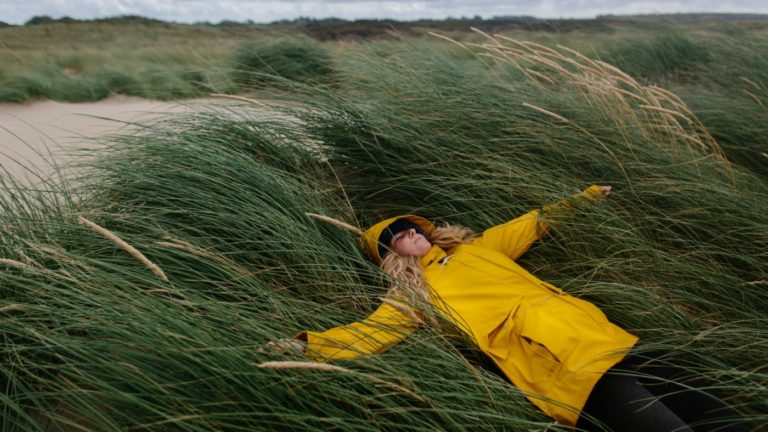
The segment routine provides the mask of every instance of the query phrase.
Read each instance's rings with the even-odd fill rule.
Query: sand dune
[[[82,148],[93,148],[99,146],[92,138],[114,133],[130,132],[131,126],[125,123],[134,122],[144,122],[158,118],[166,114],[193,110],[197,101],[173,102],[163,102],[127,97],[115,97],[91,103],[64,103],[52,101],[39,101],[28,104],[0,104],[0,164],[3,170],[22,182],[33,183],[54,173],[54,163],[62,167],[63,173],[68,173],[67,165],[73,160],[68,150]]]

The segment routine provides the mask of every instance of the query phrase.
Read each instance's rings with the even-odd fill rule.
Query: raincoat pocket
[[[514,326],[514,322],[513,318],[519,307],[519,305],[508,313],[506,317],[492,330],[487,334],[488,346],[487,353],[498,359],[506,359],[509,353],[511,336]]]
[[[513,334],[512,345],[518,354],[513,356],[515,364],[521,376],[536,393],[546,394],[551,386],[562,365],[561,360],[556,354],[554,349],[548,345],[554,335],[544,335],[535,318],[530,315],[536,315],[536,308],[523,308],[518,309],[513,320],[516,324]]]
[[[557,350],[549,346],[560,336],[556,334],[548,334],[548,329],[541,326],[543,321],[540,311],[528,304],[523,303],[512,310],[502,322],[488,334],[489,345],[488,353],[501,367],[513,382],[522,388],[528,388],[539,394],[545,394],[549,391],[562,367],[561,358],[556,354]]]
[[[581,344],[581,336],[577,328],[573,325],[572,318],[569,313],[573,314],[571,305],[562,301],[561,297],[545,303],[536,305],[524,305],[517,310],[514,317],[516,333],[522,338],[522,342],[528,345],[530,351],[545,359],[558,365],[568,361],[572,353]]]

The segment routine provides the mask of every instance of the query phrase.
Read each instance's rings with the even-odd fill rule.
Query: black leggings
[[[715,397],[696,388],[704,385],[700,379],[690,379],[690,374],[679,368],[635,356],[631,356],[609,370],[598,382],[590,395],[576,427],[586,431],[643,432],[694,431],[740,432],[749,430],[738,414]],[[593,422],[589,417],[598,420]]]

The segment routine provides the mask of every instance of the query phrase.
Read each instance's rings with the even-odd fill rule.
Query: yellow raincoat
[[[605,315],[591,303],[569,295],[558,288],[539,279],[514,262],[547,232],[546,221],[564,209],[595,200],[601,192],[595,185],[576,196],[540,210],[534,210],[507,223],[490,228],[471,242],[445,252],[435,245],[421,261],[437,309],[470,336],[480,348],[529,399],[545,413],[563,424],[574,425],[592,389],[604,372],[620,361],[638,339],[608,321]],[[371,315],[362,321],[320,332],[306,331],[307,354],[317,360],[350,359],[382,352],[406,337],[419,326],[417,320],[395,302],[386,301]],[[362,239],[376,262],[380,262],[377,245],[378,236],[390,223],[399,218],[409,219],[430,233],[435,227],[423,218],[406,214],[380,222],[365,232]]]

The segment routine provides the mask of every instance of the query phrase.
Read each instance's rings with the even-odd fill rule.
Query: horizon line
[[[49,15],[33,15],[22,23],[0,22],[9,26],[37,25],[29,23],[36,19],[45,19],[51,22],[82,22],[137,19],[173,24],[196,25],[220,25],[226,23],[249,25],[272,25],[288,22],[313,21],[329,21],[333,20],[349,22],[364,21],[390,21],[402,23],[410,23],[422,21],[448,21],[452,20],[465,21],[478,21],[511,20],[515,19],[547,21],[554,20],[571,20],[575,21],[584,20],[594,20],[606,18],[629,18],[689,16],[694,17],[738,16],[764,19],[768,18],[768,13],[758,12],[673,12],[655,13],[601,14],[585,17],[572,16],[566,17],[538,17],[534,15],[496,15],[484,18],[482,15],[454,17],[449,15],[441,18],[423,17],[404,20],[396,18],[384,17],[341,18],[336,16],[300,16],[292,18],[285,18],[268,21],[255,21],[251,19],[237,20],[224,18],[216,22],[204,20],[190,21],[180,21],[166,20],[149,16],[136,14],[121,14],[90,18],[79,18],[68,15],[62,15],[57,18]]]

